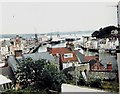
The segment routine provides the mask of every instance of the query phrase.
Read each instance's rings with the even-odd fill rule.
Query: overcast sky
[[[113,6],[117,5],[117,2],[74,2],[75,3],[71,2],[37,2],[15,2],[17,3],[11,2],[5,2],[7,3],[2,3],[0,7],[2,16],[1,21],[0,33],[4,34],[19,33],[41,33],[52,32],[59,31],[57,32],[73,31],[77,31],[94,30],[98,30],[99,28],[111,25],[117,25],[117,18],[116,7]]]

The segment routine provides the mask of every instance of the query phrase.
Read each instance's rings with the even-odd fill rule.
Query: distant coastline
[[[80,34],[82,36],[86,35],[84,36],[89,35],[89,36],[95,31],[74,31],[76,32],[72,31],[73,32],[56,32],[44,33],[45,34],[49,36],[53,35],[52,36],[59,34],[60,35],[68,35],[75,34],[73,35]],[[16,36],[18,34],[0,34],[0,38],[11,38]],[[31,34],[20,34],[18,35],[24,38],[31,38],[35,35],[33,34],[29,33]],[[36,33],[39,35],[40,35],[40,33]],[[42,32],[41,34],[43,34]]]

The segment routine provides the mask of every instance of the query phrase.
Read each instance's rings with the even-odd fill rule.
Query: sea
[[[45,33],[43,34],[46,34],[48,36],[54,36],[58,35],[58,34],[62,36],[66,35],[70,35],[71,36],[72,35],[77,36],[81,36],[79,37],[84,36],[91,36],[91,34],[95,31],[74,31],[76,32],[73,31],[71,32],[57,32]],[[7,40],[11,38],[13,38],[17,35],[18,35],[23,38],[34,38],[35,36],[35,34],[0,34],[0,40],[2,40],[7,39]],[[39,36],[40,35],[44,33],[42,33],[38,33],[37,35]]]

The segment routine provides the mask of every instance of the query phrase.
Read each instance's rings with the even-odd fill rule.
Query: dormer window
[[[73,53],[66,53],[68,54],[64,54],[64,58],[72,58],[73,57]]]

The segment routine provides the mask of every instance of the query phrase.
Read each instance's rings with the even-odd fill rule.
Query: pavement
[[[62,84],[61,90],[61,94],[120,94],[118,93],[113,93],[106,91],[92,88],[87,87],[89,88],[85,87],[78,86],[67,84]]]

